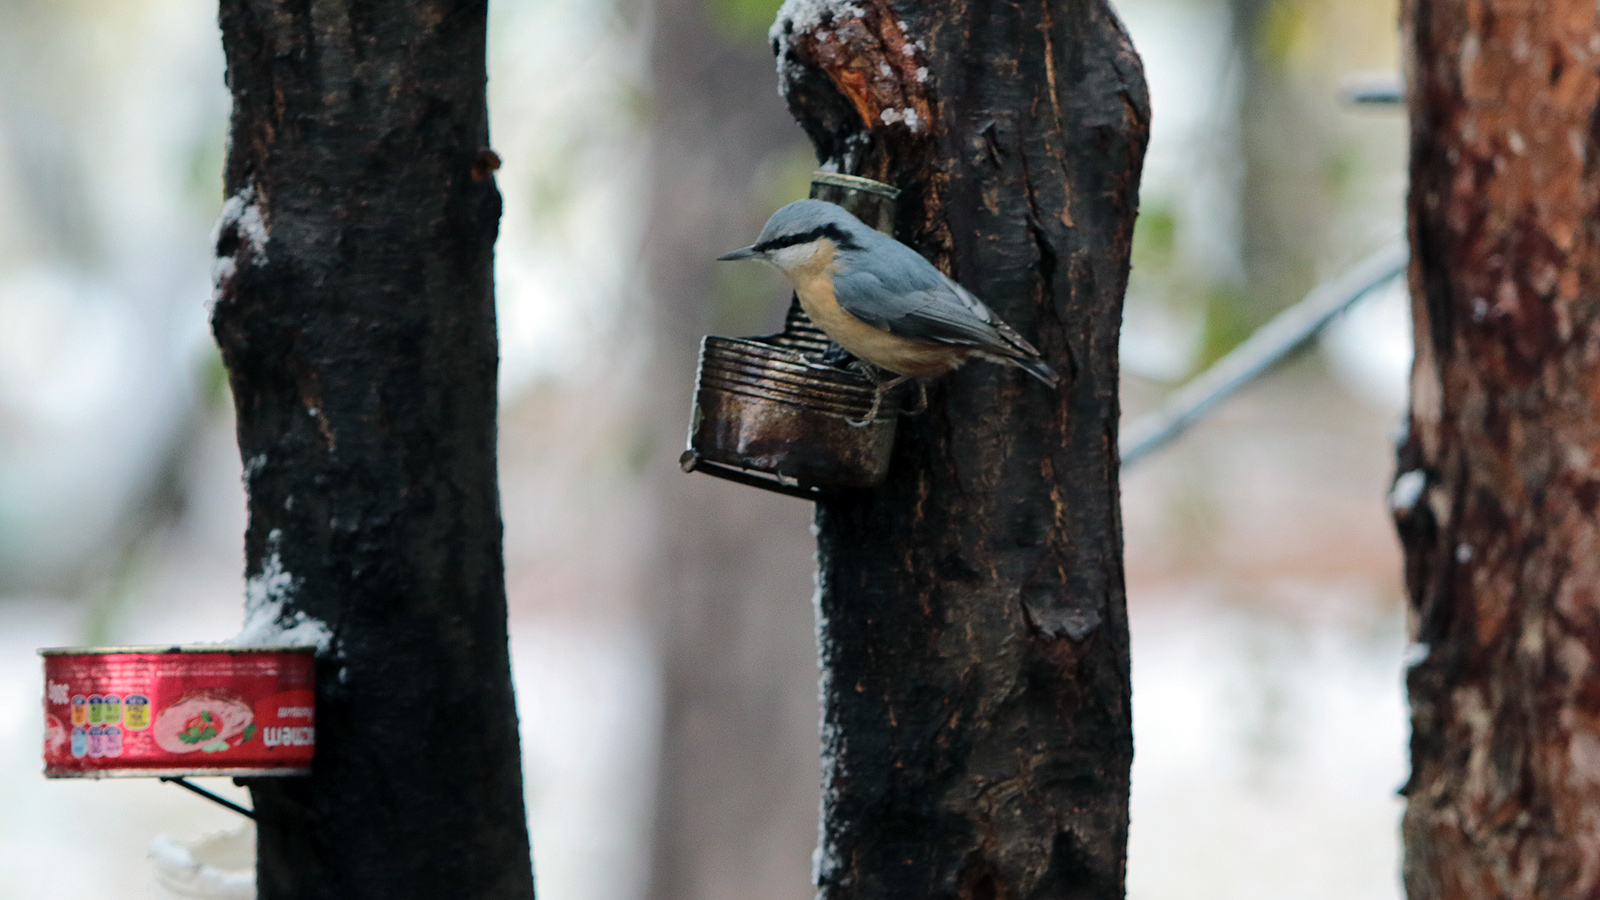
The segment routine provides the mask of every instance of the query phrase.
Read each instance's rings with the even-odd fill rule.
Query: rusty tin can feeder
[[[44,775],[54,778],[226,776],[239,777],[309,775],[315,747],[314,650],[306,647],[238,648],[222,646],[59,648],[44,650]]]
[[[876,385],[860,372],[826,363],[823,358],[838,348],[806,316],[796,299],[792,300],[782,332],[764,337],[732,338],[707,336],[702,343],[687,449],[679,461],[685,473],[697,471],[788,495],[814,499],[831,488],[868,488],[880,483],[887,474],[904,387],[887,394],[872,420],[860,425],[872,411]],[[837,203],[869,225],[890,234],[898,189],[868,178],[817,171],[812,178],[811,197]]]

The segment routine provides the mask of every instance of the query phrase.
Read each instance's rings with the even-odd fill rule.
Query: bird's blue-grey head
[[[773,213],[752,245],[720,256],[719,260],[759,259],[785,269],[812,256],[823,240],[830,241],[836,251],[847,252],[861,250],[877,233],[842,207],[826,201],[807,199],[790,203]]]

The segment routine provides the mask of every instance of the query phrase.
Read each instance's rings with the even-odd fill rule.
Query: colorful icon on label
[[[123,697],[113,694],[103,694],[102,723],[106,725],[116,725],[120,723],[122,718]]]
[[[123,750],[122,729],[115,725],[108,725],[103,728],[102,755],[108,757],[120,757]]]
[[[92,725],[88,730],[88,757],[93,758],[99,758],[104,756],[105,728],[100,725]]]
[[[105,706],[103,694],[91,694],[88,699],[88,724],[93,725],[103,724],[104,720],[104,710]]]
[[[71,723],[75,726],[83,726],[87,724],[88,713],[87,698],[83,695],[74,695],[71,699]]]
[[[87,755],[88,747],[88,740],[87,729],[81,726],[76,726],[72,729],[71,738],[71,753],[74,758],[82,758]]]
[[[141,731],[148,728],[151,720],[150,715],[149,700],[147,696],[139,694],[130,694],[125,698],[123,706],[123,726],[129,731]]]

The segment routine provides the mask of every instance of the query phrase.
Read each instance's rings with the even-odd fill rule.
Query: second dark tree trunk
[[[819,504],[820,636],[824,675],[824,822],[817,874],[823,898],[1123,898],[1132,735],[1118,490],[1118,332],[1149,112],[1140,62],[1107,3],[1035,1],[928,4],[863,2],[781,24],[778,46],[789,102],[826,164],[902,187],[896,234],[935,261],[1036,344],[1063,376],[1059,394],[1011,370],[978,362],[934,385],[927,414],[903,421],[888,482],[879,488]]]

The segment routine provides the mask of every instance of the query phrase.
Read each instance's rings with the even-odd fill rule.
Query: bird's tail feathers
[[[1006,345],[1005,352],[993,356],[997,361],[1016,366],[1050,387],[1057,388],[1060,382],[1058,374],[1042,359],[1042,355],[1036,348],[1013,329],[997,320],[993,324]]]
[[[1053,368],[1039,358],[1007,357],[1007,362],[1023,370],[1051,388],[1059,388],[1060,378]]]
[[[977,355],[997,363],[1017,367],[1051,388],[1058,388],[1060,383],[1059,375],[1037,355],[1027,356],[979,351]]]

